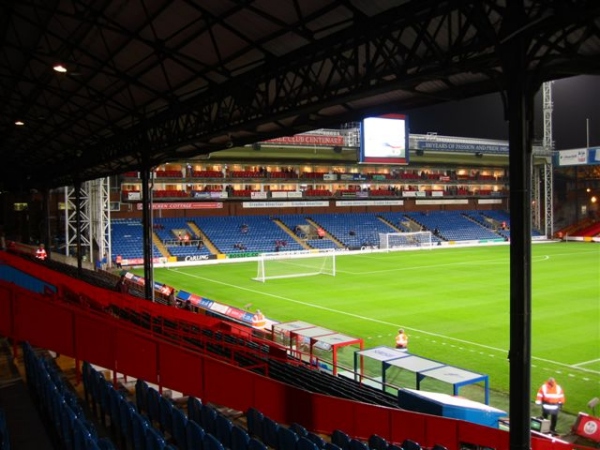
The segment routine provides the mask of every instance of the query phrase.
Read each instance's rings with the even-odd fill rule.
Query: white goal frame
[[[263,253],[258,255],[258,259],[257,274],[254,280],[262,282],[271,279],[289,278],[319,275],[323,275],[336,276],[336,254],[335,250],[318,251],[310,250],[308,251],[295,251],[283,252]]]
[[[433,246],[433,236],[431,231],[420,231],[418,232],[411,232],[379,233],[379,248],[388,252],[395,251],[413,249],[431,249]]]

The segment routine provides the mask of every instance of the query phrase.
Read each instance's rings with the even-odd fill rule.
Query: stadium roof
[[[495,92],[506,87],[505,69],[511,62],[513,45],[517,40],[527,45],[526,70],[534,87],[548,80],[580,74],[600,74],[600,2],[593,0],[523,0],[524,8],[505,0],[301,0],[274,1],[266,0],[105,0],[90,2],[59,0],[3,0],[0,5],[0,150],[3,161],[0,178],[6,186],[54,187],[213,152],[217,150],[355,120],[366,114],[409,111],[413,108]]]

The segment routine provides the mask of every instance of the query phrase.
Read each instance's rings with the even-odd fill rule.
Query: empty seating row
[[[425,450],[416,442],[407,438],[400,444],[389,443],[382,437],[376,434],[371,435],[367,442],[351,437],[343,431],[338,429],[333,430],[328,440],[318,434],[309,431],[298,423],[292,423],[288,428],[273,420],[255,408],[249,408],[246,414],[249,434],[256,437],[270,448],[276,450]],[[448,450],[440,445],[436,445],[430,450]]]
[[[8,429],[5,415],[4,411],[0,408],[0,450],[10,450],[10,443]]]
[[[109,426],[117,441],[121,443],[124,448],[131,448],[135,450],[162,450],[172,448],[168,445],[164,436],[159,430],[153,427],[151,419],[139,413],[135,404],[127,400],[122,393],[113,388],[112,384],[106,380],[101,372],[94,369],[87,361],[83,366],[82,372],[86,399],[91,405],[91,409],[100,419],[105,426]]]
[[[82,450],[86,449],[97,450],[109,450],[115,448],[111,441],[106,438],[99,438],[95,428],[91,422],[87,420],[75,393],[68,389],[57,370],[50,365],[48,361],[37,356],[34,350],[28,343],[23,343],[23,350],[28,386],[38,404],[41,411],[53,426],[60,443],[61,448],[68,450]]]

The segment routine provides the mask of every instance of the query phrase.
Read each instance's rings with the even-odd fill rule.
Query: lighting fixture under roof
[[[60,73],[66,73],[67,71],[67,67],[62,64],[58,63],[53,66],[53,70]]]

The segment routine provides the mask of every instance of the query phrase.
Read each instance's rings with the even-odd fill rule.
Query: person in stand
[[[116,268],[122,269],[122,255],[118,254],[115,258],[115,262]]]
[[[404,330],[405,329],[399,329],[398,333],[395,339],[396,346],[394,346],[398,349],[407,349],[408,345],[408,337]]]
[[[45,261],[47,258],[47,253],[46,251],[43,243],[40,243],[35,253],[35,258],[40,261]]]
[[[258,328],[263,328],[266,324],[266,319],[263,313],[258,309],[257,310],[253,317],[252,322],[252,326]]]
[[[116,284],[116,290],[121,293],[128,293],[128,287],[125,279],[125,275],[122,275]]]
[[[542,406],[542,416],[545,420],[550,416],[550,430],[553,434],[556,433],[556,426],[559,412],[565,402],[565,397],[564,392],[560,385],[557,384],[554,378],[549,378],[538,390],[535,403]]]
[[[171,306],[176,307],[177,305],[176,294],[175,289],[171,289],[171,290],[168,296],[168,304]]]

